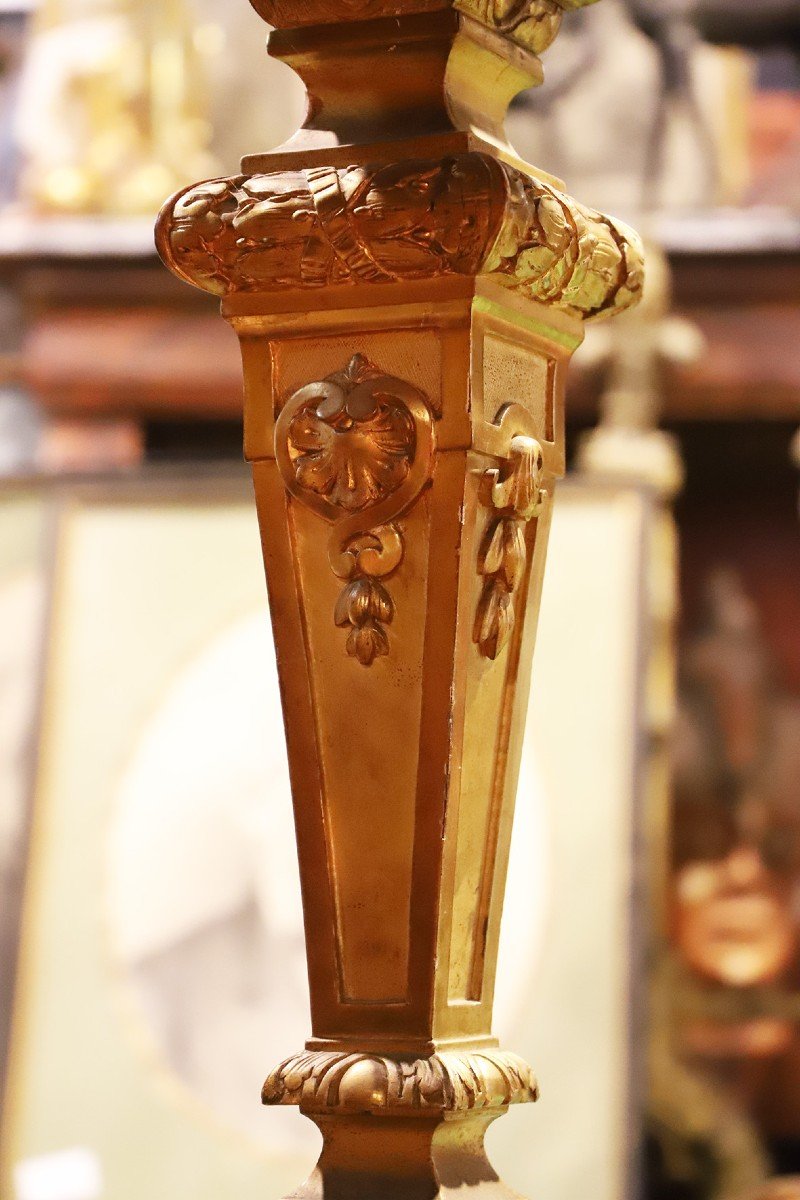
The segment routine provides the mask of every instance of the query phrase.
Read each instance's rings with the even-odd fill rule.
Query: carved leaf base
[[[408,1059],[365,1053],[311,1051],[288,1058],[268,1076],[262,1091],[264,1104],[296,1104],[306,1113],[353,1113],[416,1115],[434,1111],[455,1113],[481,1109],[504,1109],[510,1104],[532,1102],[538,1098],[538,1087],[531,1068],[519,1056],[498,1050],[466,1051],[444,1051],[426,1058]]]

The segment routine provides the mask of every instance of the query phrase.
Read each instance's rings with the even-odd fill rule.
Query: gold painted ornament
[[[168,267],[187,281],[221,297],[222,311],[240,337],[244,369],[245,452],[253,470],[284,709],[302,884],[312,1012],[311,1038],[266,1077],[264,1103],[296,1105],[321,1128],[324,1148],[316,1170],[295,1196],[357,1200],[446,1196],[477,1185],[487,1198],[511,1196],[485,1159],[484,1130],[512,1104],[537,1098],[532,1069],[496,1043],[491,1024],[499,929],[531,664],[555,481],[564,471],[564,378],[569,358],[583,337],[583,322],[634,304],[642,289],[642,249],[633,231],[567,197],[556,182],[522,164],[505,142],[501,120],[512,95],[542,78],[536,54],[555,36],[566,2],[448,4],[438,0],[257,0],[253,7],[274,25],[268,51],[294,68],[308,86],[310,102],[304,127],[281,148],[245,158],[240,175],[196,184],[167,201],[157,224],[157,245]]]

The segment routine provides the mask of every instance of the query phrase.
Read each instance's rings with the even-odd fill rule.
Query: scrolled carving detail
[[[455,0],[453,7],[458,11],[530,51],[539,54],[551,44],[559,29],[564,10],[573,10],[595,2],[595,0]],[[354,20],[363,20],[383,16],[385,11],[378,0],[251,0],[252,5],[263,19],[278,28]],[[442,0],[395,0],[394,13],[408,14],[435,10],[447,6]]]
[[[262,1089],[262,1102],[268,1105],[300,1105],[306,1112],[334,1112],[343,1110],[377,1114],[399,1110],[462,1111],[535,1101],[538,1097],[538,1087],[531,1068],[519,1057],[506,1051],[446,1052],[426,1058],[409,1060],[364,1053],[309,1051],[298,1054],[284,1061],[269,1075]]]
[[[336,576],[347,581],[334,608],[334,624],[349,629],[346,652],[366,667],[390,651],[386,628],[394,618],[394,602],[384,582],[401,564],[404,551],[402,530],[393,520],[408,508],[430,477],[433,431],[429,407],[421,392],[408,383],[381,371],[362,355],[356,353],[342,370],[296,390],[285,402],[275,426],[275,454],[287,488],[298,499],[333,525],[329,548],[330,566]]]
[[[485,581],[476,616],[473,638],[486,658],[495,659],[509,640],[516,621],[515,599],[525,574],[527,555],[525,532],[527,524],[541,513],[548,496],[542,482],[543,455],[541,446],[533,437],[517,436],[512,439],[508,459],[502,468],[487,470],[485,479],[489,502],[501,514],[489,526],[479,558],[479,570]]]
[[[455,0],[454,7],[460,12],[472,18],[492,31],[505,37],[535,54],[540,54],[553,42],[559,30],[564,10],[580,8],[595,2],[595,0]]]
[[[619,222],[584,207],[546,183],[477,151],[441,159],[275,173],[211,181],[187,190],[168,202],[159,219],[157,242],[161,255],[176,273],[201,288],[219,294],[272,292],[280,290],[424,280],[450,275],[489,275],[498,283],[530,298],[589,320],[629,306],[641,293],[643,272],[641,243],[635,233]]]
[[[627,308],[638,300],[643,286],[643,251],[637,234],[621,222],[584,207],[557,190],[504,165],[507,188],[507,199],[501,228],[482,268],[499,282],[538,301],[578,315],[587,320]]]

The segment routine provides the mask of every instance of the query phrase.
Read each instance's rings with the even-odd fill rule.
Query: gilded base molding
[[[532,1070],[524,1060],[514,1054],[498,1050],[475,1051],[445,1051],[430,1057],[407,1060],[364,1053],[305,1051],[288,1058],[269,1075],[262,1089],[262,1102],[267,1105],[300,1105],[305,1112],[336,1112],[344,1110],[377,1114],[405,1110],[435,1110],[449,1112],[464,1112],[474,1109],[503,1108],[511,1104],[533,1102],[538,1098],[538,1086]]]

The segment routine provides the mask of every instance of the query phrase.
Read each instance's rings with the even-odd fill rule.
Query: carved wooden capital
[[[409,160],[363,166],[323,167],[212,181],[191,187],[167,203],[158,221],[157,244],[164,261],[188,282],[218,295],[252,294],[442,279],[449,276],[486,277],[524,297],[588,319],[626,308],[638,298],[642,288],[642,252],[638,237],[626,225],[585,208],[550,185],[484,153],[472,152],[432,161]]]

